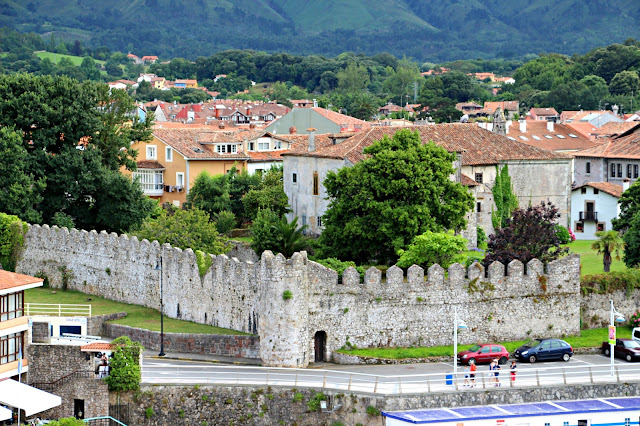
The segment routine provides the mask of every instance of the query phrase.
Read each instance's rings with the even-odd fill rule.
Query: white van
[[[637,328],[633,328],[632,333],[632,339],[640,343],[640,327],[635,327]]]

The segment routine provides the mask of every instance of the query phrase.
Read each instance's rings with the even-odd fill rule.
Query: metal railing
[[[517,372],[515,381],[511,381],[510,371],[506,368],[501,371],[498,384],[494,381],[495,377],[488,371],[477,371],[474,382],[465,378],[465,373],[449,373],[405,375],[377,375],[329,370],[291,369],[281,368],[218,366],[213,367],[191,366],[142,366],[142,382],[150,384],[206,384],[251,385],[303,387],[350,391],[357,391],[389,395],[408,393],[423,393],[457,391],[469,389],[487,389],[497,387],[515,387],[519,388],[558,385],[601,383],[618,383],[632,381],[640,381],[640,371],[634,363],[628,365],[616,365],[613,377],[609,365],[552,367],[535,369],[524,369]]]
[[[590,211],[580,211],[579,214],[579,220],[582,221],[598,221],[598,212]]]
[[[90,317],[92,312],[92,306],[89,304],[54,304],[32,303],[25,303],[25,315],[60,316],[86,316]]]

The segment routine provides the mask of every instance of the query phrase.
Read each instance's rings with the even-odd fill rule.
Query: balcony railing
[[[579,212],[579,220],[582,221],[598,221],[598,213],[593,211],[581,211],[583,212]]]

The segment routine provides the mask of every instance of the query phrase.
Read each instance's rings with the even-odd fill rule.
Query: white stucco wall
[[[595,234],[597,230],[597,223],[594,221],[583,221],[584,225],[584,231],[579,233],[576,229],[576,223],[579,222],[579,213],[586,211],[586,201],[594,201],[594,212],[597,212],[597,218],[599,223],[604,223],[604,231],[613,230],[611,220],[617,217],[619,213],[618,198],[615,197],[600,190],[598,194],[594,194],[594,188],[590,187],[585,187],[586,193],[582,195],[582,188],[577,188],[572,191],[571,204],[571,227],[577,240],[592,240],[596,239]]]

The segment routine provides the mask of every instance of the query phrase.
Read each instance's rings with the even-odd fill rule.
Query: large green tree
[[[322,257],[336,257],[343,260],[391,262],[396,260],[398,250],[406,248],[413,238],[428,231],[459,230],[466,226],[465,213],[472,210],[474,199],[464,186],[449,179],[454,172],[453,162],[456,156],[431,142],[423,143],[418,132],[399,130],[391,139],[387,136],[363,150],[367,158],[351,167],[345,167],[336,172],[329,172],[324,183],[331,204],[323,217],[325,228],[321,237]]]
[[[508,166],[504,165],[501,169],[496,166],[496,177],[492,193],[494,197],[494,201],[496,206],[495,210],[492,209],[492,213],[491,218],[494,229],[498,229],[505,226],[506,222],[511,216],[512,212],[518,207],[518,201],[516,196],[513,191],[510,177],[508,173]]]
[[[144,347],[138,342],[133,341],[127,336],[122,336],[115,339],[110,343],[117,347],[113,352],[113,356],[109,363],[109,375],[104,379],[108,386],[110,391],[122,392],[125,391],[134,391],[139,389],[141,378],[141,368],[140,359]]]
[[[14,128],[21,137],[20,164],[25,175],[36,184],[28,188],[33,192],[28,198],[32,200],[42,197],[33,208],[40,213],[42,222],[50,222],[54,215],[61,212],[71,216],[79,227],[122,232],[138,225],[151,211],[152,205],[135,182],[121,174],[120,167],[134,169],[136,152],[129,149],[131,140],[146,141],[150,139],[150,120],[140,121],[135,114],[136,106],[133,100],[122,91],[109,91],[107,85],[90,82],[79,83],[64,76],[57,77],[17,74],[0,76],[0,128]],[[34,213],[29,212],[28,220],[38,219]],[[0,210],[8,209],[0,202]]]
[[[230,185],[230,178],[229,174],[211,175],[205,171],[197,176],[187,197],[187,201],[197,208],[206,211],[210,216],[224,210],[231,210]]]
[[[620,209],[620,213],[617,218],[612,220],[612,224],[614,229],[623,233],[629,229],[636,213],[640,210],[640,180],[636,180],[626,191],[624,191],[618,202]]]

